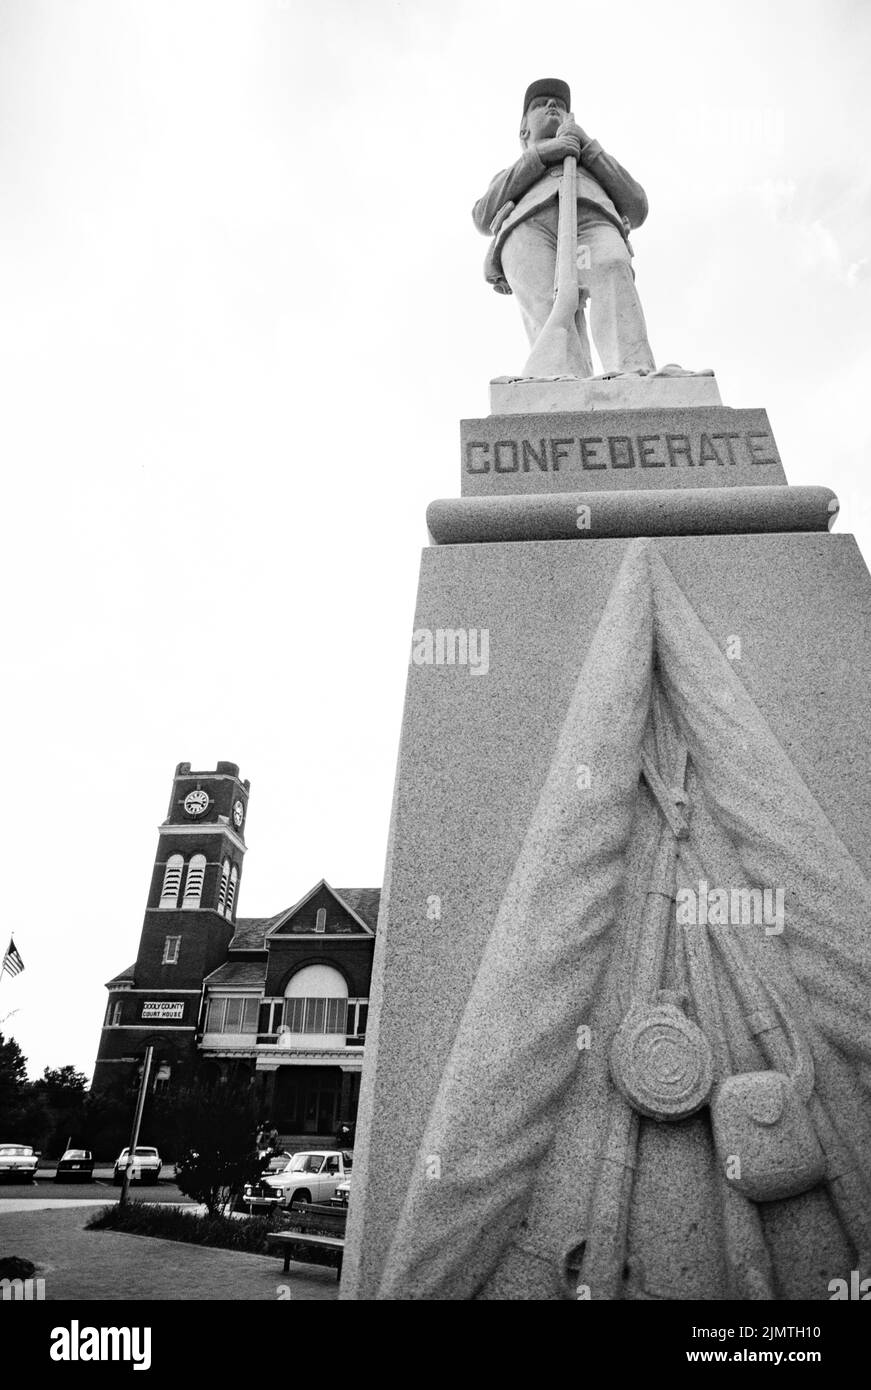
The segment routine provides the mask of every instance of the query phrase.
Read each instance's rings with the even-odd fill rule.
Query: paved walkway
[[[46,1300],[237,1300],[246,1301],[287,1299],[291,1301],[336,1300],[339,1291],[335,1270],[293,1262],[285,1275],[281,1258],[232,1252],[141,1236],[83,1229],[93,1210],[91,1202],[72,1205],[59,1203],[50,1208],[23,1202],[0,1205],[0,1255],[23,1257],[37,1265],[36,1277],[44,1279]]]
[[[115,1203],[112,1199],[87,1198],[83,1199],[57,1199],[36,1197],[32,1198],[0,1199],[0,1215],[42,1210],[101,1207]]]

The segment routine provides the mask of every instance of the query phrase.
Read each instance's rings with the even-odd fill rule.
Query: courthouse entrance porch
[[[337,1066],[309,1065],[285,1065],[273,1072],[274,1084],[271,1107],[272,1122],[282,1133],[323,1138],[335,1136],[339,1123],[352,1123],[356,1118],[360,1079],[360,1070],[349,1071]]]

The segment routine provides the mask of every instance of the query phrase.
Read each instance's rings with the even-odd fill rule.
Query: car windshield
[[[0,1145],[0,1155],[7,1156],[30,1156],[34,1153],[32,1147],[20,1145],[8,1145]]]
[[[135,1150],[135,1156],[157,1157],[157,1152],[156,1148],[150,1147],[141,1147],[137,1146]]]
[[[286,1171],[297,1172],[316,1173],[320,1172],[324,1162],[324,1156],[320,1154],[306,1154],[302,1153],[294,1156]]]
[[[65,1160],[86,1160],[90,1158],[90,1152],[82,1150],[69,1150],[64,1153],[62,1161]]]

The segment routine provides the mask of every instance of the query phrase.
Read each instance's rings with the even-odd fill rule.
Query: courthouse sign
[[[157,1001],[144,1001],[142,1007],[142,1012],[141,1016],[143,1020],[150,1019],[182,1019],[184,1011],[184,1001],[175,1002]]]

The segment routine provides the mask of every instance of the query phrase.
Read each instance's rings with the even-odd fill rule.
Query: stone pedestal
[[[490,402],[492,415],[609,410],[719,406],[722,398],[713,372],[675,376],[658,375],[606,377],[588,379],[571,377],[548,380],[506,377],[493,380],[490,385]]]
[[[643,562],[669,576],[691,654],[705,647],[714,672],[710,700],[725,728],[736,701],[748,710],[771,774],[760,766],[748,803],[788,768],[801,789],[804,831],[792,830],[781,869],[814,857],[817,825],[864,882],[871,878],[871,581],[852,536],[828,534],[838,504],[826,488],[790,489],[764,411],[672,403],[639,409],[511,413],[462,423],[462,498],[432,505],[429,525],[436,542],[423,552],[371,998],[342,1298],[829,1298],[828,1279],[848,1276],[868,1250],[868,1113],[859,1104],[868,1080],[869,1012],[847,1040],[832,1043],[837,1000],[848,984],[836,931],[822,948],[817,939],[785,932],[768,953],[760,932],[746,947],[794,1013],[804,1015],[816,1058],[816,1093],[854,1147],[846,1158],[828,1130],[831,1185],[756,1206],[741,1197],[736,1251],[730,1192],[717,1171],[708,1108],[674,1124],[633,1116],[631,1195],[611,1213],[621,1227],[626,1279],[581,1293],[619,1098],[609,1071],[608,1052],[623,1007],[614,975],[626,949],[619,902],[586,959],[586,895],[596,871],[576,843],[566,817],[579,815],[577,844],[598,834],[611,814],[608,798],[585,820],[556,774],[575,721],[579,729],[598,699],[601,740],[623,717],[626,686],[649,658],[649,620],[640,616],[622,678],[604,691],[596,652],[624,641],[613,604],[623,602],[623,624],[649,600],[620,594],[640,537],[652,537]],[[613,894],[628,896],[653,870],[639,847],[657,821],[654,802],[644,800]],[[573,1018],[558,969],[538,1000],[532,987],[558,923],[578,1012],[566,1037],[548,1037],[546,1018],[553,1007],[554,1034]],[[843,938],[857,979],[871,979],[870,925],[844,921]],[[566,1073],[543,1110],[536,1073],[550,1047]],[[583,746],[570,747],[566,776],[593,777]],[[726,1029],[744,1037],[730,989],[720,983]],[[717,819],[709,792],[696,797],[696,820]],[[759,1069],[758,1036],[733,1069]],[[551,841],[566,833],[564,857],[548,868]],[[578,959],[571,957],[572,903],[577,900]],[[720,813],[724,845],[739,833]],[[843,1202],[836,1168],[851,1174]],[[592,1025],[588,1057],[579,1030]]]

